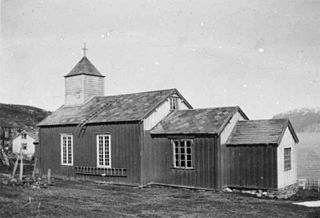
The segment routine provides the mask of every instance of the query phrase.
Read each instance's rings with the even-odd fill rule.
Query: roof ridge
[[[84,105],[87,104],[97,98],[103,98],[116,97],[132,95],[137,94],[143,94],[156,92],[167,91],[177,91],[177,89],[175,88],[172,88],[168,89],[157,90],[149,91],[139,92],[124,94],[120,94],[104,96],[94,96],[86,101],[84,104],[78,105],[63,105],[57,109],[57,110],[63,107],[63,108],[70,107],[74,107],[76,108]]]
[[[125,94],[107,95],[109,96],[94,96],[97,97],[103,97],[101,98],[110,97],[122,96],[129,95],[140,94],[147,93],[158,92],[165,91],[169,91],[178,90],[175,88],[170,88],[172,89],[167,89],[155,90],[149,91],[137,92]]]
[[[196,110],[202,110],[215,109],[230,108],[240,108],[237,106],[228,106],[224,107],[213,107],[201,108],[187,109],[180,109],[176,111],[181,111]]]
[[[274,120],[275,121],[284,120],[282,121],[287,121],[290,119],[286,118],[274,118],[276,119],[272,118],[270,119],[260,119],[246,120],[240,120],[240,122],[246,122],[253,121],[251,122],[262,121],[270,121]]]

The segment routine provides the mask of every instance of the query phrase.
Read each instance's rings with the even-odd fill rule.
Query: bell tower
[[[80,105],[84,103],[91,98],[95,96],[104,96],[104,77],[89,60],[86,56],[87,49],[85,43],[83,48],[84,54],[82,58],[69,73],[65,77],[65,106],[69,106]]]

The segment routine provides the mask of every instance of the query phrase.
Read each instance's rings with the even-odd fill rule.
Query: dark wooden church
[[[194,109],[177,89],[170,89],[112,96],[104,96],[104,78],[85,55],[65,77],[65,104],[39,124],[39,164],[43,174],[50,168],[54,176],[79,177],[115,183],[141,186],[149,184],[158,184],[209,189],[220,189],[224,187],[236,187],[274,189],[279,189],[295,183],[297,179],[296,166],[296,146],[298,139],[291,124],[288,120],[261,120],[255,121],[249,120],[245,113],[238,107],[226,107]]]

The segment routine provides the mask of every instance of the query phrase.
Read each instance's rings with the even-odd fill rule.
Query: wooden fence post
[[[48,169],[47,178],[47,182],[49,186],[51,183],[51,169]]]
[[[16,176],[15,175],[17,169],[19,158],[18,154],[17,156],[16,154],[16,159],[13,170],[12,176]]]
[[[32,175],[33,180],[35,177],[35,173],[37,160],[37,156],[36,158],[35,156],[34,163],[32,174]]]
[[[20,149],[20,171],[19,180],[22,181],[23,173],[23,160],[22,149]]]

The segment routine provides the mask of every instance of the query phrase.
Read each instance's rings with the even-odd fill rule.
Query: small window
[[[64,165],[73,165],[73,136],[68,134],[62,134],[61,137],[61,164]]]
[[[174,161],[174,167],[177,168],[189,169],[193,168],[192,157],[192,143],[193,141],[189,139],[174,139],[176,140],[172,140],[173,147]]]
[[[176,97],[171,97],[170,100],[170,109],[171,111],[179,109],[178,108],[178,98]]]
[[[292,170],[291,169],[291,148],[284,148],[284,171]]]
[[[26,139],[27,138],[27,134],[26,133],[22,133],[21,135],[22,139]]]
[[[21,146],[23,150],[27,150],[27,143],[22,143]]]
[[[100,134],[102,135],[97,135],[96,141],[97,139],[97,166],[100,167],[110,168],[111,166],[111,135],[107,134]]]

